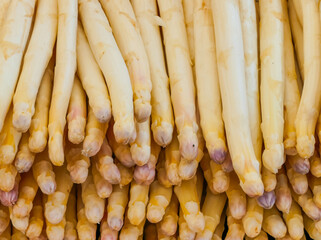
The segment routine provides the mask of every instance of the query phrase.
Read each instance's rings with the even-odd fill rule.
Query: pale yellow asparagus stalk
[[[0,204],[0,234],[2,234],[10,224],[10,218],[9,211],[8,207],[4,206],[5,205]]]
[[[293,40],[296,54],[296,57],[302,81],[304,81],[304,64],[303,35],[303,31],[302,26],[297,15],[294,5],[293,0],[289,0],[288,2],[289,16],[290,23]]]
[[[309,186],[311,190],[313,193],[313,200],[317,207],[321,208],[321,178],[318,178],[314,176],[311,174],[308,175],[308,180]]]
[[[296,193],[300,195],[306,193],[306,192],[308,189],[308,181],[307,176],[296,172],[294,170],[287,161],[286,164],[287,174],[290,184],[291,184],[294,191]]]
[[[282,5],[284,21],[284,69],[285,73],[284,86],[285,90],[284,93],[284,142],[285,154],[292,155],[296,154],[296,140],[295,119],[298,109],[300,101],[300,94],[297,81],[297,76],[296,72],[295,59],[293,47],[292,38],[289,20],[287,4],[287,0],[282,0]]]
[[[54,82],[52,94],[52,98],[49,113],[49,123],[48,127],[49,135],[48,150],[50,159],[54,165],[59,166],[63,165],[64,161],[63,140],[64,130],[66,122],[66,115],[73,85],[76,68],[76,45],[77,29],[78,7],[78,1],[74,0],[70,1],[58,0],[58,27],[57,42],[56,61]]]
[[[222,193],[215,195],[208,189],[207,188],[207,193],[202,207],[202,211],[204,215],[205,221],[205,227],[203,231],[196,234],[196,240],[200,240],[205,239],[211,240],[214,232],[220,221],[222,213],[223,210],[226,202],[226,194]]]
[[[316,177],[321,177],[321,160],[318,153],[317,152],[316,150],[314,154],[309,160],[310,160],[310,170],[311,174],[315,176]]]
[[[33,207],[30,213],[29,221],[29,225],[26,231],[26,236],[31,239],[33,239],[38,238],[41,234],[43,230],[44,224],[44,219],[42,201],[42,195],[40,191],[38,191],[35,198],[34,199],[33,203]]]
[[[117,143],[113,130],[113,127],[114,125],[112,121],[107,132],[107,138],[111,148],[112,148],[113,152],[118,160],[125,166],[127,167],[131,167],[135,166],[135,163],[133,159],[132,158],[130,151],[130,147],[128,145],[120,144],[122,143]]]
[[[0,202],[5,206],[11,206],[15,204],[18,198],[18,196],[19,184],[21,179],[20,174],[16,172],[14,176],[13,174],[13,188],[10,190],[4,191],[0,189]],[[2,171],[4,169],[0,169],[1,175],[8,178]],[[10,179],[11,177],[11,176],[9,177]],[[15,169],[14,166],[13,168]],[[11,183],[11,178],[10,180]]]
[[[35,111],[33,116],[31,122],[29,130],[30,134],[29,143],[29,147],[32,152],[38,153],[44,151],[47,144],[48,133],[48,129],[49,109],[51,101],[51,96],[53,83],[54,71],[54,56],[49,63],[44,73],[38,92],[35,105]]]
[[[228,152],[224,162],[221,165],[224,172],[229,173],[233,171],[234,171],[234,169],[231,157],[229,153]]]
[[[309,218],[306,214],[303,214],[304,225],[305,229],[308,233],[311,238],[316,240],[320,240],[321,238],[321,234],[317,229],[315,225],[315,222]]]
[[[69,174],[66,168],[66,164],[62,165],[64,166],[59,167],[55,167],[54,171],[56,176],[56,186],[57,184],[56,190],[53,194],[49,195],[45,205],[45,216],[47,220],[48,221],[53,224],[59,224],[63,219],[65,215],[66,209],[67,204],[69,196],[73,183]]]
[[[13,97],[17,81],[19,76],[22,59],[27,42],[30,30],[35,7],[36,0],[11,0],[11,1],[6,11],[5,17],[3,19],[0,30],[0,40],[1,44],[0,53],[0,100],[1,104],[0,117],[0,132],[2,128]]]
[[[321,220],[321,209],[317,207],[313,200],[313,196],[309,188],[308,190],[305,194],[299,195],[292,191],[292,196],[295,201],[299,204],[305,214],[310,218],[315,221],[317,221]]]
[[[157,179],[163,186],[168,187],[172,186],[173,185],[169,179],[167,173],[165,166],[166,159],[165,158],[165,152],[163,149],[160,153],[157,164],[156,168],[157,172]]]
[[[55,172],[53,171],[53,167],[51,162],[49,159],[47,148],[46,150],[40,153],[36,154],[35,161],[32,167],[33,175],[35,180],[36,180],[39,187],[41,191],[45,194],[49,195],[55,192],[56,188]]]
[[[184,214],[181,207],[180,206],[179,213],[178,225],[179,235],[179,239],[185,240],[190,239],[195,239],[196,235],[196,233],[189,228],[187,223],[184,217]]]
[[[303,15],[303,11],[302,4],[301,0],[289,0],[293,2],[294,8],[296,12],[298,19],[299,22],[302,27],[303,27],[303,23],[304,25],[303,20],[304,22],[303,17],[304,19]]]
[[[76,228],[77,222],[76,199],[76,186],[73,186],[70,195],[68,199],[66,213],[65,215],[66,219],[66,224],[65,229],[64,240],[77,240],[77,237],[78,239]]]
[[[150,126],[150,122],[149,117],[145,122],[141,122],[141,123],[137,122],[136,125],[137,136],[134,142],[129,145],[131,145],[130,150],[132,157],[132,158],[136,164],[136,165],[141,166],[147,163],[150,157],[151,151],[151,137]]]
[[[244,238],[245,234],[241,220],[234,219],[230,212],[228,207],[227,212],[227,221],[228,231],[225,239],[228,240],[240,239],[240,240]]]
[[[294,239],[300,239],[303,237],[304,233],[304,227],[302,214],[300,206],[295,202],[292,202],[291,207],[288,213],[283,213],[283,218],[287,227],[289,235]]]
[[[68,109],[67,115],[68,133],[68,140],[74,144],[78,144],[81,143],[84,139],[85,135],[86,119],[87,113],[86,98],[86,94],[78,77],[75,74],[75,77],[71,93]]]
[[[8,8],[10,4],[11,0],[3,0],[5,1],[1,1],[0,6],[0,26],[1,26],[4,19],[5,19]]]
[[[191,179],[182,181],[182,182],[180,186],[176,186],[174,187],[174,191],[180,203],[184,217],[188,225],[188,226],[192,231],[197,232],[203,231],[205,226],[205,220],[203,214],[200,210],[200,197],[198,196],[197,179],[200,176],[195,176]]]
[[[213,176],[212,171],[210,165],[210,161],[211,161],[208,154],[205,154],[204,157],[200,163],[200,166],[202,170],[204,177],[207,183],[208,188],[210,189],[212,193],[217,194],[217,192],[218,191],[214,190],[213,183]]]
[[[65,216],[64,216],[62,220],[62,221],[57,224],[54,224],[50,223],[46,218],[46,234],[48,239],[51,240],[61,240],[64,238],[65,228],[66,223]]]
[[[146,208],[149,198],[149,186],[137,184],[135,181],[131,181],[130,191],[130,195],[128,205],[128,209],[127,216],[131,224],[138,226],[139,225],[144,221],[146,214]]]
[[[249,196],[247,199],[247,209],[246,213],[242,219],[243,227],[244,230],[247,236],[254,238],[256,237],[260,234],[263,220],[263,215],[264,209],[259,205],[258,204],[255,198],[250,198]]]
[[[159,156],[161,149],[159,145],[153,140],[151,140],[151,153],[150,157],[148,161],[145,165],[141,166],[136,166],[134,171],[134,175],[133,177],[138,184],[142,184],[149,185],[154,181],[156,174],[156,166]]]
[[[195,48],[196,47],[194,29],[194,20],[193,16],[194,14],[194,10],[196,6],[195,2],[192,0],[193,1],[187,0],[183,0],[182,2],[183,6],[184,16],[185,23],[187,36],[188,42],[189,51],[190,55],[190,59],[192,67],[194,68],[196,51]]]
[[[92,168],[93,181],[95,186],[96,191],[99,197],[104,199],[109,197],[113,190],[113,185],[105,179],[102,176],[98,170],[96,165],[97,164],[93,163]]]
[[[145,50],[143,41],[138,28],[135,14],[129,0],[110,0],[112,1],[99,0],[110,22],[115,39],[127,66],[130,77],[134,95],[133,95],[135,115],[137,122],[145,122],[151,116],[151,106],[150,102],[152,85],[150,72],[148,58]],[[127,40],[131,38],[131,42]]]
[[[53,0],[47,1],[41,0],[37,2],[37,7],[35,16],[35,20],[32,32],[24,58],[22,68],[13,99],[13,124],[16,129],[21,132],[26,132],[30,126],[32,117],[35,112],[35,103],[40,84],[44,73],[52,55],[57,33],[58,17],[57,0]],[[40,38],[42,42],[38,42]]]
[[[168,236],[164,234],[160,231],[159,225],[156,225],[157,235],[158,240],[175,240],[177,239],[176,236]]]
[[[284,64],[284,28],[282,20],[283,16],[281,0],[274,0],[272,1],[260,1],[260,16],[261,20],[260,29],[260,47],[261,69],[261,94],[262,98],[261,102],[262,118],[262,129],[265,148],[262,157],[264,166],[273,173],[277,173],[278,169],[280,169],[284,162],[283,130],[284,130],[283,121],[284,123],[283,115],[285,71]],[[270,31],[271,28],[275,30],[273,35]]]
[[[158,231],[162,233],[163,235],[168,236],[172,236],[176,233],[177,229],[178,215],[178,211],[179,207],[178,204],[178,200],[175,194],[173,194],[170,202],[166,209],[165,213],[162,220],[158,224]]]
[[[263,184],[260,175],[259,162],[256,158],[254,149],[251,138],[251,133],[246,92],[245,67],[243,46],[241,21],[239,9],[238,1],[234,0],[222,1],[216,0],[212,0],[212,4],[215,34],[216,38],[216,52],[220,85],[223,107],[223,117],[226,129],[228,144],[234,168],[240,179],[241,186],[246,193],[251,196],[263,195]],[[242,138],[242,144],[238,141]]]
[[[5,231],[2,232],[0,236],[0,240],[11,240],[11,224],[8,224],[8,225],[5,230]]]
[[[67,169],[70,175],[72,182],[77,184],[82,183],[87,179],[88,174],[88,170],[90,166],[90,159],[82,154],[82,146],[81,144],[77,145],[74,145],[68,142],[67,142],[65,150],[65,154]]]
[[[1,178],[0,185],[0,190],[7,192],[11,191],[14,187],[15,181],[15,179],[17,175],[17,171],[15,167],[11,164],[7,164],[9,165],[0,165],[0,174]]]
[[[277,183],[276,174],[273,173],[266,168],[267,167],[262,166],[262,179],[264,186],[264,188],[265,192],[269,192],[274,190],[276,186]]]
[[[111,117],[111,105],[109,96],[105,80],[97,63],[90,47],[86,36],[82,27],[78,21],[77,34],[77,71],[79,78],[86,93],[88,97],[88,102],[90,106],[93,110],[95,117],[101,122],[107,122]]]
[[[5,119],[5,121],[3,127],[0,133],[0,164],[10,164],[13,162],[17,152],[18,151],[18,147],[22,134],[15,129],[12,124],[12,108],[11,106]]]
[[[259,92],[258,62],[258,26],[257,26],[255,2],[250,0],[239,1],[240,14],[242,27],[242,35],[244,52],[245,64],[245,69],[246,89],[248,106],[249,120],[250,121],[251,137],[256,157],[261,162],[262,146],[261,119],[260,101]]]
[[[172,139],[174,120],[170,97],[168,76],[166,70],[165,59],[163,49],[163,45],[159,25],[164,24],[158,16],[156,0],[146,0],[142,1],[138,0],[133,0],[131,1],[138,25],[148,58],[150,67],[151,79],[153,87],[151,94],[151,103],[152,107],[151,118],[151,128],[153,132],[153,138],[158,145],[165,147],[170,143]]]
[[[86,135],[83,144],[83,149],[82,154],[88,157],[91,157],[97,154],[100,149],[106,134],[108,127],[108,122],[102,123],[98,121],[94,114],[93,109],[89,106],[88,114],[88,118],[86,128]]]
[[[24,234],[28,227],[29,223],[29,216],[22,217],[18,217],[13,214],[12,212],[12,208],[10,205],[9,209],[11,224],[12,222],[13,227],[20,231]]]
[[[194,0],[194,20],[191,23],[192,26],[194,21],[194,36],[193,36],[195,44],[195,60],[196,80],[198,105],[200,114],[200,125],[202,129],[210,157],[215,161],[221,164],[225,159],[227,152],[225,139],[224,126],[222,118],[222,110],[216,59],[215,43],[214,28],[211,8],[209,0]],[[189,25],[187,25],[187,32],[189,36]],[[190,43],[190,52],[192,57],[192,48]],[[183,3],[192,2],[192,1],[183,1]],[[184,21],[188,21],[186,17]],[[188,40],[193,39],[189,37]]]
[[[82,201],[82,192],[81,185],[77,185],[80,187],[77,187],[77,220],[78,220],[76,228],[77,230],[78,236],[80,240],[95,239],[96,239],[96,234],[97,224],[93,223],[92,223],[88,220],[86,216],[84,203]]]
[[[11,240],[28,240],[28,239],[25,234],[13,226],[11,238]]]
[[[134,169],[133,167],[129,168],[124,166],[118,161],[117,160],[116,165],[119,170],[121,178],[120,183],[119,183],[121,187],[124,186],[125,186],[131,183],[133,179],[133,173]]]
[[[108,215],[106,211],[105,212],[104,216],[100,224],[100,240],[116,240],[118,237],[118,231],[112,229],[108,224],[107,219]]]
[[[281,238],[285,236],[287,231],[287,228],[285,224],[282,219],[281,215],[278,211],[275,206],[270,209],[265,209],[264,212],[263,224],[262,226],[264,231],[268,233],[270,235],[275,238]]]
[[[229,173],[224,172],[221,165],[220,165],[213,161],[210,161],[210,167],[212,172],[213,180],[213,188],[216,192],[221,193],[227,191],[228,187],[229,189],[230,178]],[[206,153],[204,157],[205,159],[206,155]]]
[[[31,171],[28,172],[21,175],[21,182],[19,188],[19,192],[18,199],[16,203],[13,207],[12,209],[12,213],[14,216],[19,218],[28,217],[33,207],[33,201],[36,195],[38,188],[37,182],[34,179],[33,175]]]
[[[156,180],[151,184],[150,189],[149,198],[149,202],[147,206],[147,210],[146,217],[150,223],[156,223],[160,222],[163,218],[165,211],[171,200],[173,190],[172,187],[168,188],[162,185]]]
[[[85,214],[88,221],[95,224],[100,222],[103,217],[105,204],[105,199],[100,198],[97,193],[95,185],[93,180],[93,176],[91,171],[89,171],[88,176],[86,180],[82,185],[82,201],[84,205],[85,209]]]
[[[303,158],[302,159],[299,155],[295,155],[293,156],[289,156],[288,155],[287,160],[295,172],[305,175],[306,174],[310,171],[310,163],[309,159]]]
[[[292,203],[292,199],[291,192],[287,177],[285,173],[284,168],[282,168],[279,171],[278,175],[277,173],[277,185],[275,191],[276,197],[276,201],[275,203],[278,210],[284,213],[288,213],[290,210],[291,205]]]
[[[115,122],[113,129],[116,141],[123,144],[131,142],[136,138],[133,105],[133,93],[127,68],[124,60],[117,45],[113,35],[107,18],[104,13],[98,0],[91,1],[89,0],[79,0],[79,13],[87,38],[96,60],[100,67],[107,83],[111,99],[112,107],[112,112]]]
[[[246,203],[247,203],[246,199],[246,195],[242,190],[239,184],[239,181],[235,173],[231,173],[230,176],[230,182],[229,187],[226,192],[227,197],[229,202],[229,210],[232,217],[236,219],[242,219],[242,218],[246,213]]]
[[[198,141],[197,137],[198,125],[196,120],[195,91],[192,69],[190,62],[190,58],[187,35],[184,20],[184,16],[182,2],[178,0],[158,0],[160,15],[164,22],[163,33],[170,80],[171,91],[171,95],[174,111],[176,127],[177,127],[179,145],[180,153],[185,159],[190,161],[196,158],[198,147]]]
[[[176,131],[174,131],[172,140],[170,144],[165,148],[165,167],[167,176],[169,181],[174,185],[179,185],[181,181],[181,179],[179,175],[179,162],[180,164],[181,157],[179,149],[179,143],[177,138]]]
[[[222,213],[220,221],[213,234],[212,240],[222,240],[222,236],[224,231],[225,226],[226,214],[225,212],[226,208]]]
[[[107,211],[108,213],[107,220],[108,224],[112,229],[116,231],[120,231],[123,225],[123,222],[125,210],[128,202],[128,194],[129,186],[125,186],[121,188],[118,184],[113,187],[113,191],[108,199]]]
[[[131,223],[127,216],[126,215],[124,226],[121,231],[119,237],[120,240],[140,240],[139,237],[143,234],[144,226],[146,219],[142,219],[144,220],[138,225],[135,225],[131,224]]]
[[[304,84],[300,103],[295,122],[297,139],[297,150],[299,155],[303,158],[308,158],[313,155],[315,146],[315,138],[314,136],[317,119],[318,119],[321,100],[319,93],[321,90],[321,83],[320,79],[321,75],[321,71],[320,67],[321,61],[321,47],[319,39],[321,32],[321,27],[317,1],[308,0],[302,5],[303,17],[303,37],[304,47],[303,45],[304,53]]]
[[[112,157],[112,151],[106,138],[103,141],[102,145],[99,152],[92,159],[93,164],[97,166],[96,167],[99,172],[103,178],[112,184],[117,184],[119,183],[121,178],[120,173],[117,167],[114,162],[114,160]]]
[[[18,151],[16,155],[15,161],[14,163],[16,168],[19,173],[28,172],[31,168],[33,164],[35,157],[35,153],[31,152],[30,148],[29,147],[29,132],[23,134],[19,144]]]

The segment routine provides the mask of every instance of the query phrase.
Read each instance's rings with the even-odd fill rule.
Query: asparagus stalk
[[[172,194],[171,200],[169,204],[166,209],[165,213],[162,220],[158,223],[157,227],[159,232],[166,236],[174,236],[177,230],[178,214],[178,208],[179,208],[178,204],[178,200],[175,194],[173,196]]]
[[[23,134],[19,144],[18,151],[15,159],[15,163],[14,163],[16,168],[19,173],[28,172],[31,168],[34,162],[35,156],[36,155],[32,152],[31,151],[29,147],[29,132]]]
[[[243,226],[244,232],[245,230],[246,235],[252,238],[258,237],[261,231],[263,219],[263,215],[264,209],[259,205],[258,204],[255,198],[252,198],[248,197],[247,200],[247,209],[246,213],[242,219]]]
[[[96,165],[97,164],[93,163],[92,170],[93,180],[95,187],[97,193],[100,198],[104,199],[108,198],[111,194],[113,190],[113,185],[105,179],[102,176],[98,170]]]
[[[278,174],[277,175],[277,184],[275,192],[276,194],[276,201],[275,203],[278,210],[284,213],[289,213],[291,207],[292,201],[291,191],[289,185],[287,177],[283,168],[281,169],[280,169]]]
[[[38,191],[34,199],[33,203],[33,207],[30,213],[29,221],[29,225],[26,231],[26,236],[31,239],[33,239],[38,238],[41,234],[44,228],[44,219],[42,201],[42,195],[40,191]]]
[[[264,231],[268,233],[270,235],[275,238],[281,238],[285,236],[287,231],[287,228],[281,217],[280,213],[278,211],[275,206],[273,208],[269,209],[265,209],[264,212],[263,224],[262,226]]]
[[[295,202],[294,201],[291,205],[291,207],[288,213],[283,213],[283,218],[286,224],[288,231],[289,235],[294,239],[300,239],[303,237],[304,233],[304,227],[302,214],[300,206]]]

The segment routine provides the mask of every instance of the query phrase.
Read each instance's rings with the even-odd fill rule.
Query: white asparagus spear
[[[2,2],[1,0],[0,7],[0,26],[1,26],[4,19],[5,19],[8,8],[10,4],[11,0],[3,0]]]
[[[44,73],[52,55],[54,46],[56,40],[58,19],[57,16],[57,0],[38,0],[34,24],[32,33],[26,52],[24,56],[23,65],[15,93],[13,99],[13,125],[18,131],[25,132],[29,129],[32,117],[35,112],[35,103],[40,84]]]
[[[306,0],[302,6],[303,14],[303,20],[304,64],[304,84],[300,103],[295,122],[297,141],[297,150],[299,155],[303,158],[308,158],[313,155],[315,146],[315,136],[314,138],[315,129],[319,113],[321,101],[321,95],[319,94],[321,90],[321,83],[320,79],[321,75],[321,70],[320,66],[321,62],[321,50],[320,39],[321,31],[320,16],[317,2],[312,0]]]
[[[150,102],[152,85],[148,59],[144,46],[144,44],[138,28],[135,14],[129,0],[99,0],[110,22],[115,39],[127,66],[131,81],[134,95],[133,94],[135,117],[138,122],[144,122],[151,116],[151,106]]]
[[[260,174],[259,162],[256,158],[254,149],[251,138],[251,134],[246,93],[246,88],[244,62],[244,56],[242,36],[242,31],[240,15],[238,5],[238,1],[234,0],[221,1],[217,0],[212,0],[213,17],[216,40],[216,52],[218,63],[219,76],[223,107],[223,117],[226,129],[227,139],[234,168],[240,179],[241,186],[246,193],[251,196],[258,196],[263,194],[263,185]],[[242,138],[242,144],[239,143]]]
[[[174,111],[175,119],[178,135],[178,140],[180,144],[180,154],[187,160],[191,160],[195,159],[197,155],[198,145],[197,133],[198,127],[196,119],[195,98],[195,89],[193,79],[192,67],[191,66],[188,46],[187,35],[185,27],[183,9],[181,1],[177,0],[158,0],[160,15],[164,21],[163,31],[165,46],[167,60],[170,79],[171,95]]]
[[[5,118],[10,106],[20,71],[20,68],[24,51],[30,31],[36,0],[11,0],[1,27],[0,32],[0,100],[1,104],[0,117],[0,132],[3,126]]]
[[[55,166],[60,166],[64,163],[63,138],[64,130],[66,122],[66,116],[68,105],[72,90],[76,68],[76,38],[77,34],[78,0],[72,0],[66,1],[62,0],[58,0],[58,12],[59,16],[58,21],[57,47],[56,58],[56,62],[54,82],[52,96],[51,104],[49,112],[49,126],[48,124],[49,135],[48,150],[50,159]]]
[[[174,120],[170,97],[168,76],[166,70],[165,59],[163,49],[163,45],[161,37],[159,25],[164,24],[158,16],[156,0],[131,0],[132,5],[135,13],[140,31],[148,58],[150,67],[152,85],[151,100],[152,107],[151,120],[151,128],[153,132],[153,136],[156,143],[165,148],[170,143],[172,139]]]
[[[123,144],[131,143],[136,138],[133,105],[133,94],[129,74],[126,65],[114,38],[107,17],[106,17],[98,0],[91,1],[89,0],[79,0],[79,13],[87,38],[96,60],[100,67],[107,83],[111,99],[112,107],[112,114],[115,121],[113,129],[116,141]]]

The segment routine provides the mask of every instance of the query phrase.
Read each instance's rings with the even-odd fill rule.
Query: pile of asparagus
[[[160,239],[167,240],[204,239],[268,239],[268,235],[281,240],[306,239],[304,229],[312,239],[321,239],[321,160],[319,155],[321,136],[321,9],[319,0],[61,0],[0,0],[0,239],[94,240],[99,237],[103,240]]]

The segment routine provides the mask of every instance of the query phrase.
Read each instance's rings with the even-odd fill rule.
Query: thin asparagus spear
[[[246,213],[242,219],[243,227],[244,230],[247,236],[254,238],[256,237],[260,234],[263,220],[263,215],[264,209],[259,205],[258,204],[255,198],[250,198],[249,196],[247,199],[247,209]]]
[[[38,191],[35,198],[34,199],[33,203],[33,207],[30,213],[29,221],[29,225],[26,231],[26,236],[31,239],[33,239],[38,238],[41,234],[44,228],[44,219],[42,201],[42,195],[40,191]]]
[[[146,211],[146,207],[148,202],[149,196],[149,186],[137,184],[135,181],[132,181],[130,188],[130,199],[129,197],[127,216],[131,224],[138,226],[139,225],[143,222],[145,221]]]
[[[35,154],[32,152],[31,151],[29,147],[29,132],[23,134],[21,140],[19,144],[18,151],[15,159],[15,163],[14,163],[16,168],[19,173],[28,172],[32,166],[35,158]]]
[[[302,214],[300,206],[295,202],[292,202],[291,207],[288,213],[283,213],[283,218],[286,224],[288,231],[289,235],[294,239],[300,239],[303,237],[304,233],[304,227]]]
[[[277,173],[277,184],[275,192],[276,194],[276,201],[275,203],[278,210],[284,213],[288,213],[290,210],[290,208],[292,203],[292,199],[291,192],[286,174],[285,173],[284,168],[282,168],[279,171],[278,175]]]

